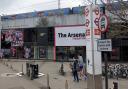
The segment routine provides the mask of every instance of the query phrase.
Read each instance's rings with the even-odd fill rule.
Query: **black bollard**
[[[39,64],[35,65],[35,72],[34,70],[35,74],[35,78],[39,78],[38,77],[39,72],[38,65]]]
[[[50,83],[49,78],[49,74],[47,74],[47,89],[52,89],[50,88],[50,84],[49,81]]]
[[[68,89],[68,81],[66,79],[65,85],[65,89]]]
[[[31,66],[30,69],[30,80],[33,80],[33,70]]]
[[[30,64],[28,63],[26,63],[26,73],[29,78],[30,75]]]
[[[62,63],[59,71],[61,75],[64,75],[64,67],[63,63]]]
[[[113,89],[118,89],[118,83],[117,82],[113,82],[113,87],[114,85]]]

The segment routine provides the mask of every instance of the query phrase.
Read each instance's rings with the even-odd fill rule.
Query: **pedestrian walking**
[[[83,65],[84,65],[83,59],[81,54],[79,54],[78,57],[79,69],[79,75],[81,79],[84,77],[83,69]]]
[[[0,57],[2,60],[3,57],[3,53],[1,49],[0,51]]]
[[[73,73],[74,81],[78,80],[76,81],[79,82],[78,71],[79,69],[78,60],[74,60],[73,67]]]

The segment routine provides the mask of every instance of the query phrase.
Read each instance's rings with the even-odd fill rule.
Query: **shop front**
[[[23,49],[22,49],[24,41],[23,39],[24,37],[23,30],[21,29],[9,29],[7,30],[5,29],[1,31],[1,50],[0,50],[2,54],[1,56],[4,58],[22,58],[23,57],[22,53],[23,55],[22,51],[23,53]]]
[[[24,46],[26,46],[32,49],[30,50],[33,50],[33,56],[31,56],[31,59],[35,59],[36,60],[41,59],[50,60],[48,59],[53,59],[53,50],[54,44],[53,46],[54,42],[54,28],[52,27],[48,27],[50,28],[33,28],[24,30],[25,34],[25,39],[26,37],[25,41]]]
[[[83,58],[84,62],[85,61],[86,55],[86,46],[64,46],[60,47],[62,46],[57,46],[56,49],[56,60],[59,61],[72,61],[74,56],[77,54],[81,54]]]
[[[7,29],[5,30],[4,28],[1,32],[1,48],[0,53],[2,57],[2,58],[19,59],[53,59],[53,55],[54,39],[54,29],[53,27],[49,27],[47,28],[32,28],[16,29]]]
[[[60,27],[55,27],[55,43],[54,45],[55,49],[55,53],[57,54],[53,55],[56,57],[54,57],[55,59],[53,60],[60,61],[72,61],[74,56],[74,55],[81,54],[85,62],[86,54],[86,31],[84,26],[62,26]]]

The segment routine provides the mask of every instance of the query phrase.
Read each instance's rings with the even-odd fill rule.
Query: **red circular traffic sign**
[[[109,23],[108,18],[104,13],[103,15],[101,15],[99,19],[99,23],[98,26],[100,31],[103,32],[104,32],[108,31],[108,27]]]

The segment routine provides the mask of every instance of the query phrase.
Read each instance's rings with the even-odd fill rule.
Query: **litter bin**
[[[36,78],[38,78],[39,68],[38,69],[38,64],[26,63],[26,73],[29,78],[30,76],[31,81],[32,80]]]
[[[30,63],[26,63],[26,72],[27,76],[30,76]]]
[[[38,64],[34,65],[32,65],[33,77],[34,78],[38,78]]]

